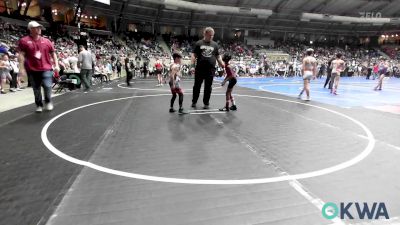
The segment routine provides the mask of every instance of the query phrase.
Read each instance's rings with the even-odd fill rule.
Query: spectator
[[[22,74],[27,74],[32,77],[32,85],[35,98],[36,107],[36,112],[42,112],[43,108],[41,86],[44,86],[45,100],[45,110],[51,111],[54,108],[51,97],[52,79],[53,74],[52,69],[51,57],[54,63],[54,70],[59,72],[58,60],[53,43],[48,39],[41,36],[41,33],[43,26],[35,21],[31,21],[28,25],[30,35],[21,38],[18,43],[19,54],[20,72]]]
[[[1,94],[5,94],[8,92],[6,92],[4,87],[6,83],[7,79],[11,84],[12,82],[12,78],[10,74],[10,72],[12,69],[9,61],[8,54],[2,54],[2,56],[0,62],[0,92]]]
[[[78,66],[81,70],[80,69],[80,73],[85,89],[84,91],[89,91],[91,87],[90,82],[92,78],[94,66],[95,64],[95,60],[92,54],[88,51],[87,51],[83,45],[79,46],[80,51],[78,59]]]

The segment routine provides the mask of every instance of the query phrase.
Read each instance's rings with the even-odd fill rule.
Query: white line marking
[[[308,188],[305,187],[300,183],[296,180],[291,180],[290,182],[289,180],[289,185],[292,187],[305,198],[316,207],[321,211],[322,211],[322,209],[325,204],[325,202],[319,198],[315,197],[313,197],[311,192],[306,189]],[[345,223],[338,218],[336,216],[333,220],[332,218],[333,224],[334,225],[344,225]]]
[[[364,139],[368,139],[368,137],[360,134],[357,134],[357,136]]]
[[[170,90],[168,89],[152,89],[138,88],[130,87],[122,86],[123,84],[121,83],[117,85],[119,87],[125,89],[141,90],[144,91],[155,91],[166,92],[170,92]]]
[[[169,88],[167,89],[161,87],[157,89],[145,88],[138,88],[123,86],[121,86],[125,84],[123,83],[121,83],[117,85],[119,88],[128,89],[138,90],[145,91],[155,91],[166,92],[170,92],[169,86],[165,86]],[[222,87],[220,86],[216,86],[218,87],[213,86],[213,90],[217,89],[221,89]]]
[[[316,122],[324,126],[328,127],[332,129],[341,130],[341,128],[337,126],[332,125],[328,123],[322,122],[320,122],[311,118],[303,116],[304,115],[297,114],[287,110],[279,109],[282,111],[292,114],[294,114],[306,120],[307,120],[311,121]],[[388,146],[395,149],[396,150],[400,150],[400,147],[394,145],[378,139],[375,139],[375,141]],[[350,133],[359,137],[363,139],[368,140],[368,137],[364,135],[359,134],[352,132],[350,132]],[[274,107],[272,108],[276,108],[278,107]],[[268,106],[271,107],[273,106]]]
[[[110,90],[114,88],[112,88],[102,88],[105,90]]]
[[[400,150],[400,147],[387,143],[383,142],[386,144],[390,147],[391,147],[397,150]]]
[[[188,112],[208,112],[219,111],[219,109],[197,109],[193,110],[188,110]]]
[[[197,112],[188,113],[192,115],[196,115],[211,114],[224,114],[227,112],[214,111],[210,111],[212,112],[201,112],[195,113]]]
[[[258,159],[262,160],[264,164],[272,167],[274,171],[283,176],[286,176],[290,174],[287,172],[275,162],[267,158],[269,158],[270,157],[264,154],[259,151],[249,143],[242,137],[237,133],[230,132],[232,133],[231,135],[238,139],[240,142],[242,144],[252,152]],[[313,194],[304,186],[298,181],[296,180],[289,180],[289,185],[293,188],[308,201],[321,211],[322,211],[322,209],[325,204],[325,202],[320,199]],[[332,224],[339,225],[343,225],[346,223],[343,223],[339,218],[335,218],[331,220],[335,223]]]
[[[353,118],[344,114],[330,109],[318,106],[289,100],[268,97],[247,95],[237,95],[235,96],[253,98],[266,99],[286,102],[303,105],[327,111],[329,112],[345,118],[353,122],[362,128],[368,137],[368,144],[364,150],[360,154],[353,158],[340,164],[323,169],[299,174],[256,179],[230,180],[213,180],[191,179],[160,177],[126,172],[112,169],[74,158],[62,152],[52,145],[48,139],[47,132],[51,124],[58,119],[63,116],[74,111],[88,107],[109,102],[120,101],[135,98],[142,98],[164,96],[168,96],[168,94],[159,94],[155,95],[134,96],[114,99],[89,104],[74,108],[58,115],[45,124],[41,132],[41,138],[43,143],[51,152],[64,159],[73,163],[84,166],[103,172],[120,176],[139,179],[163,182],[193,184],[217,184],[221,185],[244,184],[255,184],[277,182],[294,180],[315,177],[325,175],[345,169],[358,163],[367,157],[373,150],[376,142],[372,133],[364,124]]]

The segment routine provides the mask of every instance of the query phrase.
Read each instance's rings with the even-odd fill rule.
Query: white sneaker
[[[16,88],[16,91],[22,91],[24,90],[20,88]]]
[[[307,96],[305,100],[306,101],[310,101],[311,100],[310,96]]]
[[[46,104],[45,105],[44,109],[48,111],[52,111],[54,108],[53,104],[50,102]]]
[[[43,110],[41,106],[37,106],[36,111],[34,112],[41,113]]]

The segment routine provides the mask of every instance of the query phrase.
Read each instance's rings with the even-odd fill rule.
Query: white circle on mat
[[[364,124],[353,118],[342,113],[323,107],[300,102],[283,99],[259,96],[247,95],[234,95],[238,97],[244,97],[264,99],[286,102],[303,105],[323,110],[345,118],[356,124],[363,129],[369,142],[363,151],[352,159],[330,167],[314,171],[304,173],[264,178],[252,179],[228,180],[215,180],[193,179],[176,178],[155,176],[139,174],[112,169],[86,161],[74,158],[62,152],[52,145],[48,139],[47,132],[51,124],[63,116],[74,111],[100,104],[136,98],[142,98],[162,96],[169,96],[169,94],[157,94],[155,95],[133,96],[102,101],[89,104],[74,108],[58,115],[46,123],[41,132],[41,138],[44,144],[51,152],[67,161],[94,169],[102,172],[125,177],[139,179],[162,182],[189,184],[201,184],[224,185],[251,184],[256,184],[269,183],[310,178],[325,175],[345,169],[358,163],[367,157],[372,152],[375,145],[375,140],[372,133]]]
[[[149,88],[141,88],[129,87],[125,85],[122,83],[121,83],[117,85],[119,88],[128,89],[144,91],[153,91],[166,92],[170,92],[169,86],[170,85],[166,84],[167,89],[159,88],[157,89],[156,87],[155,89]],[[221,86],[213,85],[213,90],[222,88]]]

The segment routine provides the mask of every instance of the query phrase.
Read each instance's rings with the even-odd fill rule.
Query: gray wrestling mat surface
[[[183,82],[185,93],[184,106],[191,114],[168,113],[170,96],[167,86],[156,88],[153,81],[135,81],[129,89],[125,84],[116,82],[90,93],[72,92],[55,98],[55,110],[49,113],[37,114],[31,113],[33,106],[20,108],[0,114],[0,140],[2,154],[0,168],[0,224],[96,225],[105,224],[204,225],[283,224],[309,225],[316,224],[400,224],[399,175],[400,139],[399,115],[361,108],[341,108],[312,101],[307,102],[281,95],[239,87],[235,87],[234,92],[239,111],[221,112],[216,110],[224,105],[224,90],[215,83],[211,103],[211,110],[201,111],[202,93],[198,103],[198,109],[190,109],[192,80]],[[337,219],[329,220],[322,216],[321,209],[327,201],[338,204],[352,202],[367,203],[371,207],[374,202],[385,203],[390,220]],[[354,205],[350,211],[353,216],[358,217]]]

